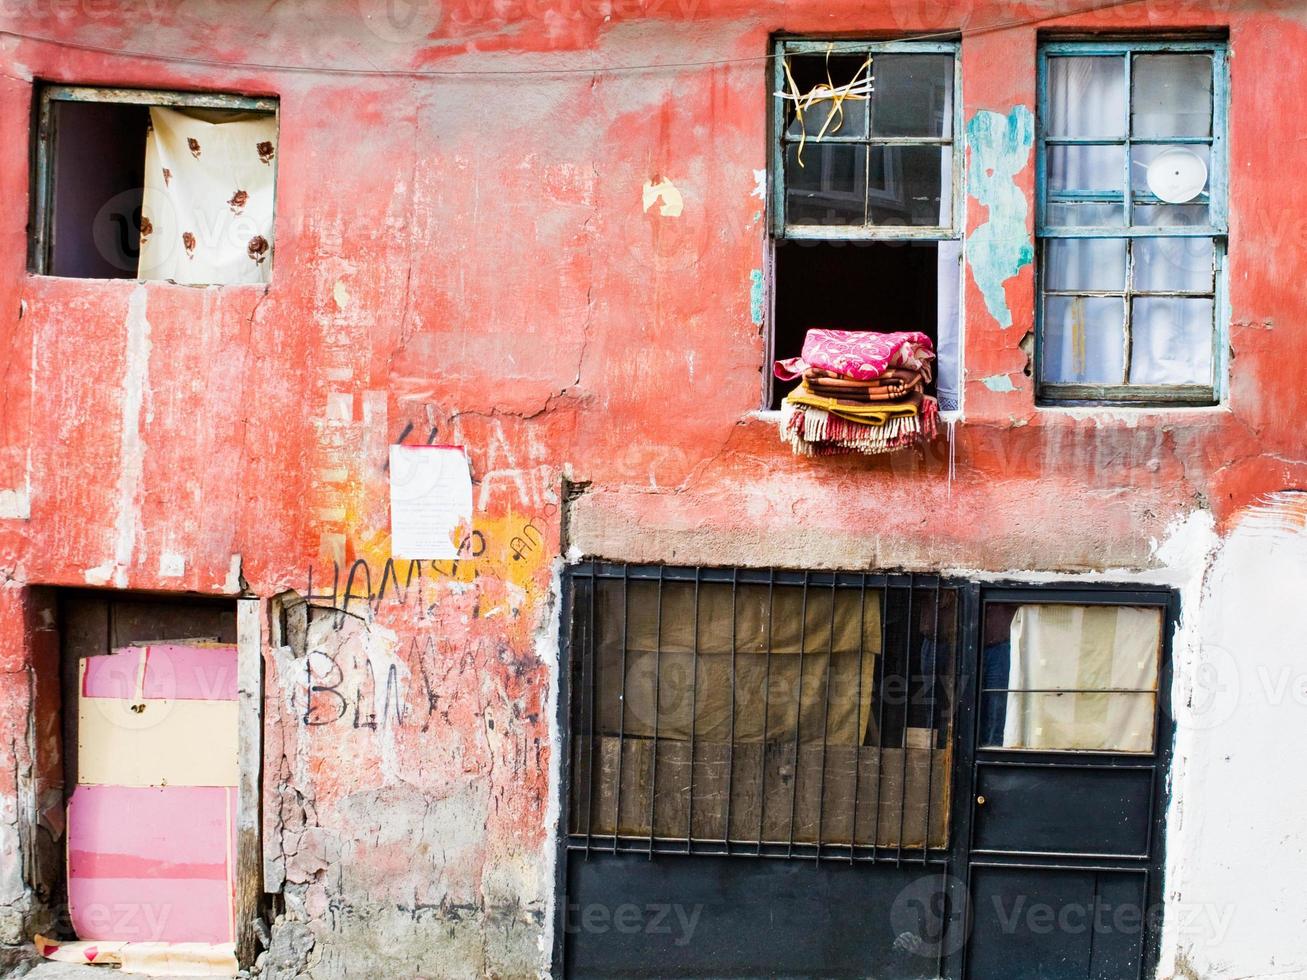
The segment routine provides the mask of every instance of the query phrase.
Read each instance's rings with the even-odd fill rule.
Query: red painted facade
[[[42,739],[41,622],[24,604],[32,584],[273,597],[290,590],[345,597],[390,632],[402,680],[397,713],[370,719],[365,706],[387,674],[347,666],[340,691],[306,706],[301,663],[266,652],[264,854],[303,903],[318,935],[319,974],[435,968],[406,945],[424,933],[419,907],[435,908],[452,974],[530,975],[547,968],[554,832],[557,570],[566,550],[620,561],[1074,573],[1159,566],[1155,550],[1175,522],[1207,510],[1222,534],[1259,498],[1307,482],[1299,419],[1307,410],[1304,276],[1307,272],[1307,145],[1297,111],[1307,59],[1303,8],[1278,0],[1244,5],[1157,0],[1075,13],[1068,4],[748,3],[711,0],[451,0],[403,30],[384,25],[384,5],[100,5],[9,5],[0,18],[0,327],[4,349],[0,477],[9,516],[0,521],[0,811],[10,827],[26,826]],[[963,116],[1035,107],[1035,54],[1039,31],[1152,31],[1228,28],[1230,51],[1229,375],[1221,406],[1204,410],[1037,409],[1021,341],[1034,323],[1034,274],[1029,264],[1005,283],[1012,327],[999,328],[970,275],[965,288],[965,397],[949,480],[947,440],[888,458],[798,459],[759,408],[765,337],[751,316],[751,272],[765,268],[766,223],[756,186],[768,163],[766,54],[771,33],[903,35],[962,30]],[[31,276],[26,265],[33,91],[39,81],[277,95],[281,104],[275,252],[271,286],[194,287]],[[421,570],[421,599],[377,595],[389,549],[386,451],[399,438],[467,446],[483,553]],[[3,939],[18,942],[37,903],[21,886],[22,832],[4,830]],[[143,402],[137,418],[124,410],[132,309],[149,324]],[[641,206],[642,185],[668,178],[684,196],[679,217]],[[1017,177],[1033,232],[1034,160]],[[968,232],[986,219],[983,206],[967,201]],[[996,393],[982,379],[1006,376],[1014,390]]]

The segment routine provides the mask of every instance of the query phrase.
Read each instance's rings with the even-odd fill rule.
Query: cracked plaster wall
[[[557,560],[562,549],[621,560],[1064,574],[1202,577],[1208,551],[1160,559],[1154,545],[1197,512],[1223,537],[1265,493],[1303,486],[1307,465],[1296,421],[1304,412],[1301,279],[1307,187],[1289,180],[1307,142],[1264,138],[1302,88],[1303,26],[1274,5],[1155,12],[1131,6],[1063,19],[1066,29],[1230,25],[1233,62],[1230,386],[1220,409],[1177,412],[1036,410],[1020,339],[1033,327],[1034,270],[1021,260],[968,273],[965,298],[965,415],[949,442],[883,460],[796,460],[757,409],[764,347],[758,319],[765,236],[757,176],[767,166],[763,80],[757,63],[771,32],[912,32],[958,26],[910,5],[652,3],[605,11],[563,1],[520,7],[447,4],[407,35],[352,6],[272,4],[255,17],[237,4],[197,3],[139,11],[6,10],[6,29],[79,41],[74,50],[0,34],[0,181],[8,201],[26,200],[32,79],[273,93],[282,99],[276,243],[271,287],[197,288],[28,277],[22,207],[0,219],[0,320],[5,332],[0,454],[0,640],[0,939],[19,940],[42,912],[23,875],[50,809],[41,804],[40,644],[22,587],[34,584],[300,596],[344,611],[269,640],[265,668],[265,882],[280,904],[265,968],[274,975],[532,976],[548,969],[553,873]],[[395,441],[464,444],[472,459],[477,518],[466,559],[387,573],[386,446]],[[1019,118],[1034,105],[1035,23],[1008,26],[1002,3],[974,3],[964,17],[964,119]],[[1031,233],[1034,171],[1027,156],[999,194],[967,201],[967,228]],[[131,49],[218,61],[397,69],[397,75],[326,75],[121,58]],[[555,66],[684,62],[688,49],[719,67],[634,72],[539,74]],[[1221,747],[1199,740],[1176,764],[1188,813],[1217,805],[1187,773]],[[1212,977],[1258,961],[1197,950]],[[680,208],[643,207],[644,186],[675,186]],[[588,487],[567,509],[567,542],[561,542],[563,478]],[[536,72],[527,76],[412,75],[488,69]],[[1177,965],[1191,946],[1168,939]]]

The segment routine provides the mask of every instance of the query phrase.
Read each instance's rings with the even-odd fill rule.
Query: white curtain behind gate
[[[1020,606],[1011,623],[1011,656],[1003,746],[1010,748],[1148,752],[1152,747],[1161,632],[1161,610],[1154,608],[1048,604]]]
[[[272,258],[277,120],[272,113],[235,113],[214,110],[150,107],[151,127],[147,137],[139,278],[193,284],[269,282]]]

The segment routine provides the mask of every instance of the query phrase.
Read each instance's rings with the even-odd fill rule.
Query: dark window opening
[[[777,242],[774,253],[775,285],[774,331],[775,359],[799,356],[807,331],[816,328],[886,332],[919,331],[928,335],[938,350],[939,242],[850,242],[793,240]],[[785,395],[799,383],[773,379],[770,407],[778,410]],[[925,392],[934,396],[937,387],[933,378]]]
[[[52,85],[40,90],[37,117],[33,197],[31,268],[35,273],[73,278],[165,280],[189,285],[269,282],[273,244],[273,217],[278,133],[275,100],[226,95],[97,89]]]
[[[82,278],[135,278],[140,251],[141,205],[144,182],[144,149],[149,119],[148,106],[110,103],[60,102],[52,106],[54,131],[59,135],[53,146],[51,237],[47,272],[52,275]]]

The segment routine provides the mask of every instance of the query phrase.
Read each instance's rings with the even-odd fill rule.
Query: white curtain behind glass
[[[1043,374],[1054,382],[1211,383],[1211,299],[1136,299],[1132,311],[1133,344],[1131,377],[1122,378],[1124,303],[1112,299],[1048,298],[1044,311]],[[1104,57],[1059,57],[1051,59],[1048,79],[1050,135],[1093,139],[1120,139],[1127,134],[1127,99],[1123,56]],[[1143,82],[1134,93],[1136,129],[1156,136],[1182,132],[1198,134],[1204,105],[1210,114],[1210,60],[1202,56],[1139,55],[1133,71]],[[1049,242],[1043,253],[1044,288],[1055,290],[1124,290],[1125,248],[1120,240],[1065,240]],[[1123,192],[1125,179],[1124,148],[1116,146],[1079,146],[1051,150],[1048,165],[1049,188]],[[1192,250],[1178,244],[1164,251],[1173,261],[1154,264],[1148,282],[1140,282],[1137,255],[1135,288],[1166,289],[1193,288]],[[1089,212],[1071,224],[1123,224],[1119,205],[1078,205]],[[1187,211],[1149,208],[1149,222],[1160,225],[1186,223]],[[1210,250],[1198,250],[1197,264],[1210,266]],[[1135,187],[1146,187],[1146,181],[1136,173]],[[1143,220],[1138,207],[1135,224]]]

